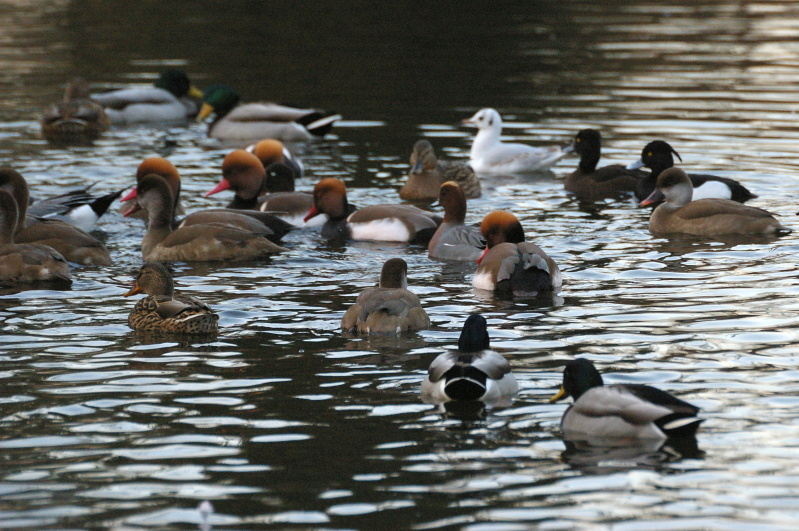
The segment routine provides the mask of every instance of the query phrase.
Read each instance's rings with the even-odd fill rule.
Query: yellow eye
[[[581,141],[581,139],[580,138],[576,138],[575,141],[576,143],[580,143]]]
[[[653,156],[653,152],[648,152],[647,155],[648,157],[652,157]]]

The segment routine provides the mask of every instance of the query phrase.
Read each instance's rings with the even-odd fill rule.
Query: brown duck
[[[105,246],[98,240],[84,231],[68,223],[59,220],[41,219],[27,216],[27,209],[29,202],[29,189],[26,181],[18,172],[9,168],[2,168],[0,172],[0,188],[9,192],[15,200],[18,207],[18,221],[14,241],[18,243],[37,243],[45,245],[54,249],[68,261],[83,265],[111,265],[112,261],[109,253]]]
[[[110,123],[103,107],[89,98],[89,89],[85,80],[81,78],[76,78],[67,84],[63,100],[59,103],[53,105],[46,110],[41,119],[41,127],[43,136],[49,141],[55,144],[79,144],[90,143],[100,137],[103,132],[108,130]]]
[[[19,215],[16,202],[11,194],[5,190],[0,189],[0,283],[4,285],[13,285],[43,281],[71,281],[71,276],[67,262],[60,254],[50,247],[39,244],[14,244],[14,234]]]
[[[645,206],[663,201],[651,214],[649,226],[653,234],[681,233],[702,236],[741,235],[778,235],[790,233],[791,230],[783,226],[766,210],[744,205],[733,200],[721,199],[699,199],[692,202],[693,188],[690,178],[680,168],[671,168],[661,173],[657,180],[656,189],[640,205]]]
[[[219,318],[207,304],[193,297],[174,293],[174,282],[171,274],[162,264],[155,262],[148,262],[141,267],[133,288],[123,295],[126,297],[143,292],[148,295],[136,303],[128,318],[128,324],[132,329],[142,331],[157,331],[186,334],[214,334],[218,332],[217,323]]]
[[[439,203],[444,209],[444,220],[431,239],[428,248],[428,256],[432,259],[446,261],[464,261],[475,262],[482,254],[485,247],[485,241],[478,227],[465,225],[465,218],[467,205],[463,190],[454,181],[448,181],[440,186]]]
[[[303,177],[304,169],[300,161],[292,156],[292,155],[282,142],[276,139],[263,139],[256,143],[247,147],[247,151],[254,154],[261,162],[265,168],[275,163],[281,163],[286,165],[290,169],[293,180]]]
[[[389,335],[409,331],[421,330],[429,328],[429,318],[422,307],[418,296],[407,290],[407,263],[399,258],[393,258],[386,261],[383,266],[378,287],[368,288],[357,297],[356,303],[347,310],[341,322],[342,331],[351,333],[360,332],[370,334],[380,334]]]
[[[406,184],[400,189],[399,193],[401,198],[408,201],[434,201],[438,198],[440,185],[447,181],[454,181],[463,189],[465,197],[470,199],[480,197],[481,193],[480,180],[468,163],[453,161],[438,161],[432,144],[426,140],[419,140],[414,145],[410,159],[411,167]]]
[[[140,207],[148,210],[148,227],[142,243],[142,253],[145,261],[236,261],[262,258],[285,249],[267,239],[268,234],[264,229],[260,232],[244,230],[216,222],[206,223],[199,223],[173,228],[174,210],[174,202],[169,184],[160,175],[152,174],[147,176],[138,184],[138,203],[131,208],[133,212]]]
[[[541,296],[550,296],[561,289],[562,279],[558,266],[545,252],[536,245],[526,241],[523,229],[520,222],[513,214],[503,211],[496,211],[486,215],[481,224],[481,232],[486,241],[486,249],[478,262],[479,266],[472,283],[475,288],[494,291],[501,298]]]

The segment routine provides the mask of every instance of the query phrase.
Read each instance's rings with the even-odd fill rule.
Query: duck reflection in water
[[[564,440],[566,449],[561,455],[562,461],[585,472],[590,472],[604,475],[616,471],[625,471],[631,468],[657,468],[665,464],[679,461],[683,459],[702,459],[706,453],[698,448],[696,437],[669,438],[665,442],[655,439],[643,440],[627,446],[608,446],[607,441],[597,440]]]

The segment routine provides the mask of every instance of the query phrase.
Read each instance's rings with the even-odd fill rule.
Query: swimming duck
[[[54,249],[45,245],[37,244],[14,244],[14,235],[19,217],[17,204],[12,195],[4,189],[0,189],[0,284],[7,285],[23,284],[41,281],[71,281],[71,274],[66,260]]]
[[[567,176],[564,185],[566,191],[575,195],[579,200],[588,201],[598,201],[603,199],[616,197],[629,192],[635,192],[641,179],[646,177],[647,173],[637,170],[629,170],[625,166],[616,164],[596,169],[601,155],[601,133],[594,129],[585,129],[578,132],[572,144],[565,149],[566,153],[573,151],[580,155],[580,161],[577,169]]]
[[[181,179],[176,167],[172,163],[166,159],[161,157],[150,157],[143,160],[137,168],[135,177],[137,185],[146,175],[153,174],[161,175],[169,184],[175,204],[174,206],[176,217],[185,213],[180,201]],[[124,215],[127,213],[129,217],[146,221],[148,220],[148,214],[146,210],[141,208],[135,209],[131,213],[133,202],[129,205],[122,205],[119,212]],[[121,199],[122,204],[129,201],[136,201],[137,191],[135,187]]]
[[[637,169],[645,166],[652,170],[648,176],[640,181],[636,190],[636,197],[640,200],[647,199],[655,189],[657,180],[662,172],[674,166],[673,153],[682,162],[681,157],[669,144],[663,141],[652,141],[643,148],[641,157],[638,161],[627,166],[628,169]],[[737,181],[727,178],[704,174],[688,174],[694,188],[693,200],[712,198],[729,199],[742,203],[757,197]]]
[[[401,258],[393,258],[386,261],[383,266],[378,287],[368,288],[359,295],[355,304],[348,309],[341,321],[342,330],[351,333],[360,332],[370,334],[397,334],[408,331],[423,330],[429,328],[429,318],[422,307],[418,296],[407,290],[407,263]]]
[[[442,353],[434,359],[422,384],[422,397],[424,401],[437,404],[453,400],[477,400],[491,403],[503,400],[509,400],[518,393],[518,384],[508,361],[498,353],[490,349],[486,319],[478,313],[469,316],[465,322],[458,341],[458,350]]]
[[[563,373],[563,383],[559,391],[549,401],[554,402],[568,396],[574,397],[574,403],[566,410],[561,421],[562,431],[566,439],[603,438],[608,442],[612,439],[623,439],[631,442],[644,439],[666,439],[672,437],[693,437],[702,420],[696,417],[698,408],[663,391],[647,385],[631,384],[604,385],[601,375],[589,360],[580,358],[568,362]]]
[[[203,104],[197,117],[197,121],[202,121],[212,114],[216,116],[209,126],[208,135],[213,138],[232,141],[245,141],[260,138],[273,138],[285,141],[304,141],[325,136],[341,116],[311,109],[299,109],[271,103],[257,103],[241,104],[239,96],[232,88],[224,85],[212,85],[204,91]]]
[[[172,222],[173,229],[196,224],[206,224],[211,223],[220,224],[248,231],[267,234],[269,239],[277,243],[294,227],[273,215],[263,212],[218,208],[197,211],[187,215],[183,219],[174,218]],[[179,194],[181,181],[177,170],[173,164],[165,159],[158,157],[146,158],[138,167],[136,177],[138,182],[148,175],[159,175],[167,182],[173,195],[176,211],[180,206],[180,202],[175,194]],[[127,207],[123,215],[136,217],[139,212],[141,205],[137,208]],[[138,192],[138,186],[121,200],[126,201],[136,199]]]
[[[103,132],[108,130],[110,122],[102,106],[89,99],[89,90],[86,81],[81,78],[75,78],[67,85],[62,102],[53,105],[45,111],[40,122],[43,136],[49,141],[56,144],[85,143],[90,143],[100,137]]]
[[[14,241],[20,244],[25,243],[30,244],[37,243],[45,245],[54,249],[64,257],[67,261],[83,265],[111,265],[112,261],[109,253],[105,246],[97,239],[75,226],[60,220],[54,219],[35,218],[27,215],[29,200],[29,190],[27,182],[22,175],[10,168],[0,168],[0,189],[4,189],[12,195],[18,207],[18,221]]]
[[[143,292],[148,295],[136,303],[128,318],[128,324],[133,330],[148,331],[156,331],[186,334],[214,334],[218,332],[217,323],[219,318],[207,304],[194,297],[174,293],[174,281],[168,269],[158,262],[149,262],[142,265],[139,271],[133,288],[123,295],[126,297]]]
[[[103,106],[111,122],[115,124],[125,124],[185,121],[194,117],[198,110],[198,102],[203,96],[202,92],[191,84],[185,72],[175,69],[169,69],[162,72],[152,87],[134,87],[101,93],[92,94],[91,99]]]
[[[449,180],[440,186],[439,203],[444,209],[444,219],[429,242],[428,249],[428,255],[430,259],[449,261],[465,261],[474,262],[481,256],[486,244],[478,227],[465,225],[465,218],[467,205],[466,198],[462,189],[458,184]]]
[[[478,132],[473,142],[470,154],[470,165],[477,173],[522,173],[548,170],[566,154],[559,147],[539,148],[517,143],[503,143],[500,138],[502,130],[502,120],[500,115],[496,110],[489,108],[484,108],[470,118],[463,121],[464,124],[474,125],[478,128]]]
[[[473,278],[472,284],[475,288],[494,291],[499,298],[541,296],[550,296],[560,290],[562,283],[562,277],[557,265],[545,252],[536,245],[525,241],[525,235],[520,222],[513,214],[503,211],[496,211],[486,215],[479,228],[486,242],[486,249],[478,260],[479,267]]]
[[[275,163],[281,163],[285,165],[290,169],[293,179],[303,178],[304,168],[301,162],[292,155],[282,142],[276,139],[264,139],[247,147],[247,151],[254,154],[261,162],[265,168]]]
[[[137,203],[130,208],[134,211],[141,207],[148,210],[148,222],[147,231],[142,242],[142,253],[144,261],[236,261],[262,258],[285,249],[270,241],[266,231],[256,232],[233,227],[217,222],[199,223],[173,228],[174,212],[174,202],[169,184],[164,178],[156,174],[151,174],[144,177],[137,187],[138,193]]]
[[[107,211],[110,206],[124,191],[123,189],[100,196],[91,195],[90,190],[93,185],[77,188],[56,196],[50,197],[31,203],[27,211],[28,216],[39,218],[58,219],[74,225],[82,230],[87,231],[91,230],[97,222]]]
[[[663,201],[651,214],[649,226],[652,234],[680,233],[701,236],[742,235],[777,235],[790,233],[791,230],[783,226],[767,211],[724,199],[706,199],[692,200],[693,189],[689,177],[680,168],[669,168],[658,177],[656,190],[640,204],[646,206]]]
[[[321,235],[327,239],[346,238],[357,240],[405,242],[416,243],[427,243],[441,223],[441,218],[431,213],[409,205],[372,205],[358,210],[348,203],[345,183],[335,178],[324,178],[315,185],[313,193],[314,204],[309,214],[303,219],[307,221],[320,214],[327,214],[330,219],[322,226]]]
[[[399,194],[402,199],[409,201],[434,201],[438,198],[440,186],[446,181],[455,181],[463,190],[465,197],[470,198],[481,197],[481,187],[479,178],[467,163],[452,161],[444,162],[437,159],[432,144],[426,140],[419,140],[414,144],[410,159],[411,167],[406,184],[400,189]]]

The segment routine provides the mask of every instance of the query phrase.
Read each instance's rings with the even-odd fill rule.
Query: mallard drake
[[[496,110],[489,108],[484,108],[470,118],[463,121],[464,124],[477,126],[478,132],[471,147],[469,164],[477,173],[523,173],[548,170],[565,155],[560,147],[539,148],[517,143],[503,143],[500,138],[502,130],[502,120],[500,115]]]
[[[402,199],[409,201],[434,201],[438,198],[440,186],[447,181],[455,181],[462,189],[466,198],[479,198],[481,194],[481,187],[479,179],[472,168],[466,163],[454,161],[438,161],[432,144],[426,140],[419,140],[414,144],[410,159],[410,170],[406,184],[400,189],[399,194]]]
[[[290,169],[292,177],[295,180],[303,177],[304,172],[304,168],[301,162],[293,156],[281,141],[273,139],[264,139],[247,147],[247,151],[254,154],[261,161],[262,165],[266,168],[275,163],[281,163],[285,165]]]
[[[575,195],[581,201],[598,201],[603,199],[617,197],[623,194],[635,192],[641,179],[647,177],[646,173],[636,169],[631,170],[622,165],[610,165],[597,169],[597,165],[601,156],[601,133],[594,129],[585,129],[578,132],[572,144],[566,148],[565,152],[575,152],[580,155],[579,167],[566,177],[564,184],[565,190]]]
[[[31,203],[27,211],[28,215],[36,218],[57,219],[71,224],[85,231],[91,230],[97,222],[107,211],[112,203],[123,193],[124,189],[100,196],[91,195],[90,190],[93,185],[78,188],[56,196],[50,197]]]
[[[562,285],[562,278],[557,264],[538,246],[525,240],[524,232],[520,222],[513,214],[503,211],[496,211],[485,216],[479,229],[486,242],[486,249],[478,260],[478,269],[473,278],[472,284],[475,288],[493,291],[499,298],[549,296],[559,291]]]
[[[347,238],[358,240],[407,242],[414,243],[428,243],[442,221],[439,216],[410,205],[374,205],[358,209],[348,203],[345,183],[335,178],[324,178],[315,185],[313,193],[314,205],[309,214],[304,218],[306,222],[319,214],[327,214],[330,218],[322,227],[321,232],[323,237],[330,239]]]
[[[508,401],[518,393],[518,385],[509,363],[503,356],[490,349],[486,319],[478,314],[473,314],[466,319],[458,341],[458,350],[442,353],[434,359],[422,384],[422,396],[424,401],[438,404],[454,400],[476,400],[492,403],[499,401]]]
[[[254,103],[242,104],[238,95],[232,88],[225,85],[214,85],[207,88],[204,93],[202,106],[196,119],[201,122],[214,113],[215,118],[209,126],[208,133],[209,137],[232,141],[250,141],[261,138],[273,138],[285,141],[304,141],[325,136],[336,121],[341,119],[341,115],[310,109],[299,109],[271,103]]]
[[[44,281],[60,281],[71,282],[71,275],[67,262],[59,253],[52,248],[42,244],[14,244],[14,235],[19,217],[17,204],[13,196],[6,190],[0,188],[0,283],[4,285],[13,285]]]
[[[93,94],[90,98],[103,106],[111,122],[115,124],[125,124],[187,121],[196,115],[199,107],[198,102],[202,99],[203,93],[190,83],[188,76],[182,70],[169,69],[162,72],[152,87],[134,87]]]
[[[650,196],[656,187],[657,180],[662,172],[674,166],[673,154],[682,162],[681,157],[666,141],[652,141],[643,148],[640,160],[627,166],[628,169],[637,169],[645,166],[652,170],[650,174],[639,182],[635,193],[638,200],[643,200]],[[693,200],[712,198],[729,199],[741,203],[757,197],[745,187],[735,180],[718,176],[703,174],[688,174],[694,189]]]
[[[367,289],[358,296],[356,303],[349,308],[342,319],[341,326],[343,331],[351,333],[381,334],[385,335],[396,334],[408,331],[423,330],[429,328],[429,317],[421,306],[419,298],[407,289],[407,263],[401,258],[392,258],[385,262],[381,272],[379,286]]]
[[[681,233],[702,236],[742,235],[778,235],[790,233],[791,230],[783,226],[766,210],[748,206],[728,199],[706,199],[692,200],[693,189],[690,178],[680,168],[671,168],[661,173],[658,178],[656,188],[640,205],[645,206],[664,201],[652,211],[649,224],[650,230],[653,234]]]
[[[465,225],[465,218],[467,206],[466,198],[462,189],[458,184],[449,180],[440,186],[439,203],[444,209],[444,219],[429,242],[428,249],[428,255],[431,259],[447,261],[465,261],[474,262],[481,256],[486,244],[478,227]]]
[[[89,90],[86,81],[81,78],[75,78],[67,85],[62,102],[53,105],[44,112],[41,121],[42,134],[49,141],[56,144],[85,143],[90,143],[100,137],[103,132],[108,130],[110,123],[103,107],[89,98]]]
[[[29,202],[29,189],[26,181],[22,175],[10,168],[0,168],[0,189],[4,189],[12,194],[18,207],[18,221],[14,241],[18,243],[37,243],[45,245],[54,249],[64,257],[67,261],[84,265],[111,265],[112,261],[109,253],[105,246],[97,239],[75,226],[60,220],[37,218],[26,215]]]
[[[295,228],[272,214],[261,212],[218,208],[197,211],[187,215],[183,219],[173,218],[171,226],[175,229],[196,224],[219,224],[248,231],[266,234],[268,238],[274,242],[279,242],[285,234]],[[177,210],[180,206],[179,194],[181,182],[177,169],[171,162],[159,157],[153,157],[145,160],[138,167],[136,177],[139,184],[144,177],[151,175],[160,175],[168,184]],[[137,217],[141,209],[141,204],[135,204],[123,210],[123,215]],[[138,194],[138,184],[123,200],[127,201],[136,199]]]
[[[123,295],[126,297],[143,292],[148,295],[136,303],[128,318],[128,324],[133,330],[148,331],[156,331],[187,334],[217,334],[217,323],[219,318],[207,304],[193,297],[174,293],[174,282],[172,276],[166,267],[156,262],[147,262],[140,268],[133,288]]]
[[[561,429],[566,439],[583,439],[587,437],[597,440],[603,439],[613,446],[614,440],[623,439],[631,442],[644,439],[666,439],[672,437],[693,437],[702,419],[696,418],[699,408],[651,386],[636,384],[603,385],[602,377],[591,361],[582,358],[569,361],[563,372],[563,383],[559,391],[549,401],[554,402],[568,396],[574,397],[574,403],[566,410],[561,421]]]

